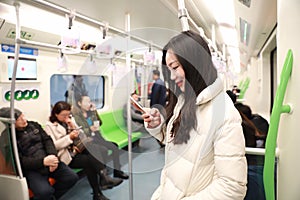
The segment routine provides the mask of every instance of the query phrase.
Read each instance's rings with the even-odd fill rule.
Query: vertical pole
[[[223,56],[222,54],[223,58],[224,62],[226,59],[226,44],[223,44],[222,46],[222,50]]]
[[[266,141],[266,146],[263,176],[264,184],[266,199],[269,200],[276,200],[275,189],[275,182],[274,178],[275,166],[275,152],[277,144],[278,129],[280,121],[280,117],[282,113],[290,113],[292,108],[288,105],[283,105],[283,101],[285,98],[286,91],[289,80],[290,79],[293,67],[293,54],[291,50],[289,50],[285,60],[280,77],[280,83],[277,90],[275,97],[271,115],[270,120],[270,125],[268,131],[268,135]],[[285,134],[286,138],[289,135]],[[294,198],[287,198],[290,199],[296,199]],[[292,134],[289,131],[288,134]],[[291,195],[293,194],[288,194]]]
[[[215,26],[213,23],[211,29],[211,34],[212,42],[213,46],[216,46],[215,33]]]
[[[15,128],[14,108],[14,102],[15,98],[14,94],[15,92],[15,88],[16,74],[18,62],[20,47],[20,43],[19,45],[18,41],[20,38],[20,34],[21,30],[20,29],[19,10],[20,5],[18,2],[14,3],[14,4],[16,11],[16,35],[15,50],[14,65],[12,77],[11,86],[10,92],[11,90],[10,105],[10,118],[12,122],[11,125],[12,149],[13,147],[13,149],[15,160],[15,161],[17,169],[17,173],[22,180],[23,176],[19,158],[17,146]]]
[[[146,70],[144,65],[141,65],[140,68],[142,68],[141,81],[141,92],[140,96],[142,104],[145,106],[145,105],[147,98],[148,94],[147,85],[146,74]]]
[[[128,160],[129,180],[129,200],[133,200],[133,185],[132,166],[132,136],[131,117],[131,104],[128,96],[127,99],[127,115],[128,139]],[[130,14],[128,13],[124,16],[126,16],[126,23],[125,21],[126,31],[128,35],[127,38],[127,43],[126,60],[126,64],[129,74],[128,81],[129,95],[133,90],[133,86],[132,82],[133,78],[133,72],[135,72],[131,70],[131,61],[129,48],[130,38]]]

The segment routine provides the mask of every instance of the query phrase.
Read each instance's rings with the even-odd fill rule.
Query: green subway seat
[[[78,173],[83,169],[81,168],[75,168],[72,170],[76,173]]]
[[[116,143],[120,149],[125,147],[128,146],[128,134],[127,129],[123,115],[123,109],[119,109],[111,112],[100,113],[99,115],[102,121],[102,125],[100,126],[100,130],[102,137],[108,141],[110,141]],[[138,140],[139,140],[143,133],[139,132],[132,132],[132,143]]]

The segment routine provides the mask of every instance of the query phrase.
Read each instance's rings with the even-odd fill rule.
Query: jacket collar
[[[223,83],[221,78],[220,77],[216,77],[218,78],[210,85],[203,90],[197,97],[196,101],[196,105],[200,105],[205,103],[211,100],[216,96],[222,91],[223,91]]]

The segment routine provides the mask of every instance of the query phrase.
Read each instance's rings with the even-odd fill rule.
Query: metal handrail
[[[84,22],[92,24],[97,26],[98,27],[107,27],[110,32],[113,32],[119,34],[120,36],[127,37],[129,36],[129,33],[126,31],[115,27],[110,25],[105,24],[105,22],[102,22],[98,20],[93,19],[85,15],[81,14],[77,12],[73,12],[75,13],[72,13],[77,18],[83,20]],[[34,4],[34,3],[44,7],[52,9],[58,12],[60,12],[66,14],[71,14],[71,13],[72,11],[62,6],[43,0],[34,0],[30,1],[24,0],[20,0],[20,1],[30,5]],[[147,40],[135,35],[130,34],[131,39],[144,44],[151,44],[153,48],[154,47],[160,50],[164,47]],[[55,48],[51,46],[53,45],[48,45],[43,43],[36,43],[36,44],[50,48]],[[24,41],[29,44],[31,42],[23,39],[23,41]]]
[[[278,130],[280,118],[281,113],[291,113],[291,109],[290,105],[283,105],[283,101],[285,94],[288,82],[291,75],[293,64],[293,54],[291,50],[288,51],[284,64],[281,74],[280,83],[277,90],[271,115],[270,120],[270,125],[268,131],[268,135],[266,141],[266,145],[265,158],[263,176],[265,192],[267,200],[275,200],[275,193],[274,186],[275,188],[274,180],[275,158],[275,152],[277,141]]]
[[[245,150],[246,154],[249,155],[265,155],[265,148],[254,148],[246,147]],[[275,156],[278,157],[279,155],[279,150],[277,147],[275,151]]]

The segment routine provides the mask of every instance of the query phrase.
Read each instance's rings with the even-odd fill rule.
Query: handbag
[[[94,139],[92,138],[87,136],[81,131],[80,130],[79,136],[75,139],[73,140],[73,144],[72,149],[73,147],[73,153],[81,153],[85,150],[87,145]]]

